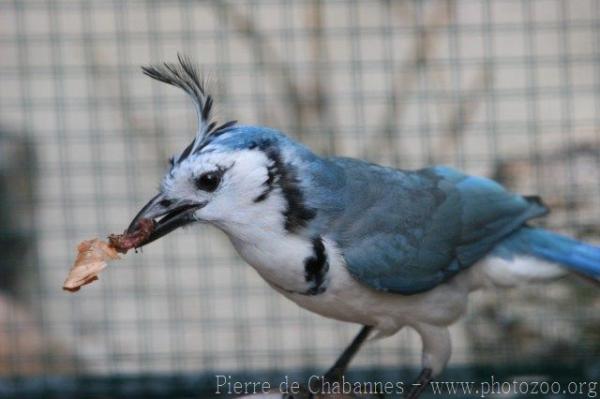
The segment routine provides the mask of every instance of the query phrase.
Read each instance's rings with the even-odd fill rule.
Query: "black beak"
[[[180,201],[178,202],[167,199],[163,194],[158,194],[147,203],[138,213],[134,218],[127,229],[125,234],[134,234],[139,230],[140,220],[149,219],[154,221],[154,227],[148,238],[141,242],[138,246],[139,248],[164,236],[178,228],[189,224],[195,221],[194,212],[203,207],[206,203],[196,203]]]

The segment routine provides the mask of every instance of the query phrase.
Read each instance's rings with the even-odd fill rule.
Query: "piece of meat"
[[[63,285],[63,289],[69,291],[74,292],[79,290],[81,286],[88,284],[98,279],[98,275],[107,265],[108,261],[120,259],[118,252],[125,254],[130,249],[139,247],[149,238],[154,228],[154,221],[150,219],[143,219],[138,222],[136,231],[130,234],[126,233],[120,234],[112,234],[108,237],[109,243],[96,239],[83,241],[77,246],[78,255]]]
[[[107,243],[97,239],[81,241],[77,248],[78,253],[75,261],[63,285],[63,289],[71,292],[75,292],[79,290],[81,286],[86,285],[98,279],[98,275],[107,265],[108,261],[116,260],[120,258],[116,250]]]
[[[132,233],[112,234],[108,237],[110,245],[117,251],[124,254],[129,250],[141,246],[150,236],[154,228],[154,221],[151,219],[142,219],[138,222],[136,231]]]

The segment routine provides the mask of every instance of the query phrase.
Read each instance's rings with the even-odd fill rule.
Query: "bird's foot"
[[[406,394],[406,399],[417,399],[423,392],[426,388],[429,383],[432,379],[432,370],[429,368],[424,368],[417,379],[412,385],[412,389]]]

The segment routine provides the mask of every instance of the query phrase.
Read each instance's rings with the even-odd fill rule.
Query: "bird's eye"
[[[159,202],[159,205],[165,208],[167,208],[171,206],[173,202],[171,200],[167,199],[164,199]]]
[[[216,190],[221,180],[222,173],[218,172],[208,172],[201,175],[195,179],[195,184],[197,189],[204,190],[202,191],[212,192]]]

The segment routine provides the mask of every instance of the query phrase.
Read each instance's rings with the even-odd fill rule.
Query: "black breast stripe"
[[[305,293],[305,295],[315,295],[323,293],[326,289],[325,278],[329,270],[329,264],[326,252],[326,250],[321,237],[317,237],[312,240],[313,251],[313,255],[305,259],[304,263],[305,265],[305,278],[307,283],[309,283],[309,288]]]

